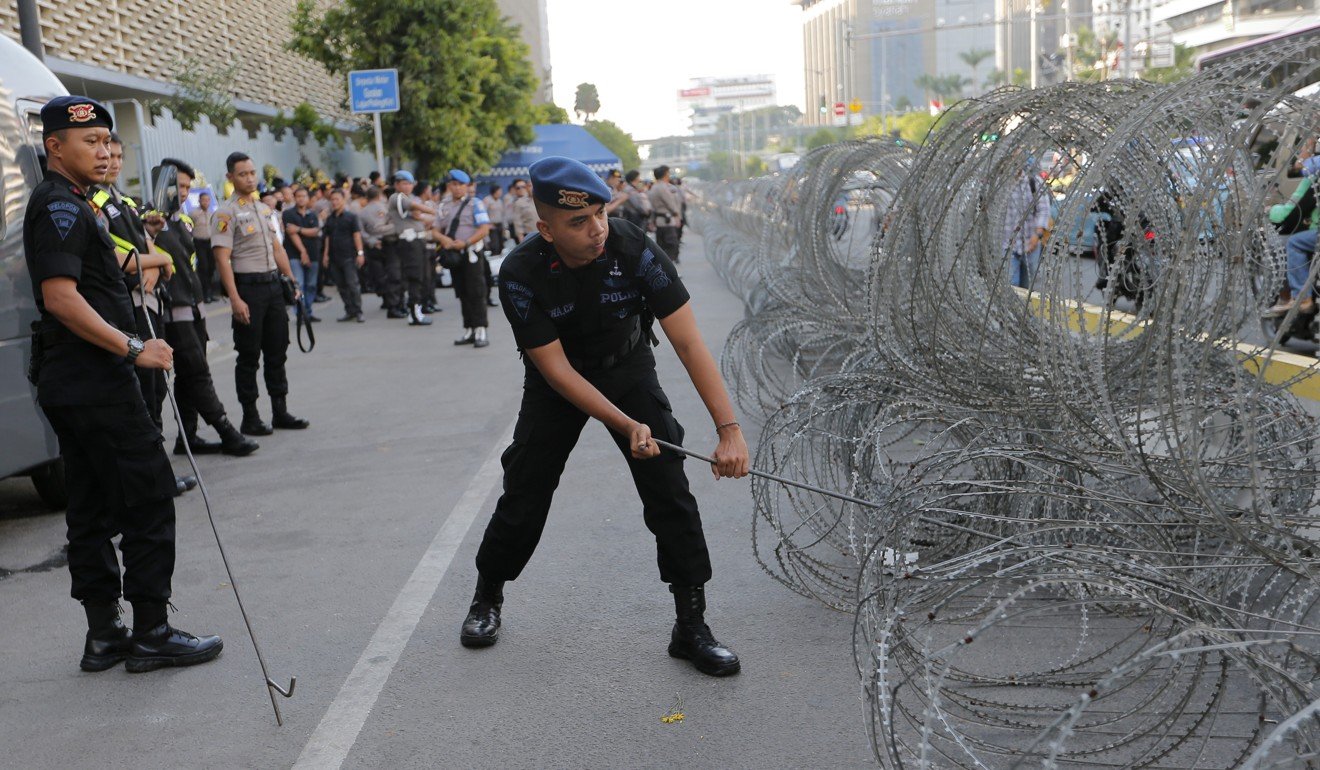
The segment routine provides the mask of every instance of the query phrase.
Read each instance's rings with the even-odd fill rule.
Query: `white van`
[[[43,175],[40,109],[48,99],[68,93],[59,80],[36,57],[8,37],[0,35],[0,478],[19,475],[30,475],[43,501],[55,508],[63,507],[67,501],[57,440],[36,403],[35,388],[26,378],[31,349],[30,325],[38,317],[24,255],[22,233],[25,209],[32,191]]]

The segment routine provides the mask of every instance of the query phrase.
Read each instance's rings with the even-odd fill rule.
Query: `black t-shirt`
[[[350,211],[346,210],[341,214],[337,214],[332,211],[328,216],[323,227],[323,233],[329,244],[329,255],[332,260],[342,260],[355,259],[357,255],[357,248],[354,242],[353,233],[360,232],[360,226],[357,215]]]
[[[294,225],[300,228],[321,228],[321,222],[316,213],[309,207],[305,213],[300,213],[295,206],[285,209],[282,213],[282,220],[285,225]],[[310,259],[319,263],[322,252],[321,235],[309,236],[300,234],[299,236]],[[290,243],[289,253],[293,259],[300,259],[301,255],[297,251]],[[286,236],[286,241],[292,240]]]
[[[104,218],[96,215],[84,196],[85,192],[57,172],[48,172],[32,193],[25,215],[23,233],[25,257],[44,328],[61,331],[62,341],[47,348],[38,386],[38,399],[44,406],[85,405],[131,402],[142,398],[132,364],[128,360],[74,336],[45,310],[41,289],[42,281],[63,276],[76,280],[78,292],[104,320],[129,335],[136,332],[131,302]]]
[[[571,270],[557,257],[552,245],[537,234],[519,244],[505,259],[500,268],[499,287],[501,302],[520,349],[538,348],[559,338],[568,357],[596,358],[615,354],[626,346],[645,308],[657,318],[664,318],[686,304],[690,297],[670,259],[640,227],[612,217],[604,254],[593,263]]]

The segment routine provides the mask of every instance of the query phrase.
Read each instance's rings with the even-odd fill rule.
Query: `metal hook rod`
[[[187,458],[198,484],[210,526],[221,557],[223,566],[229,580],[229,585],[237,603],[267,686],[277,725],[282,727],[283,719],[272,688],[286,698],[292,697],[297,678],[292,676],[287,691],[272,680],[260,646],[243,602],[224,546],[215,521],[205,482],[197,464],[183,426],[182,417],[171,382],[172,370],[164,370],[163,375],[166,386],[166,391]],[[145,288],[141,281],[142,273],[139,254],[134,249],[133,254],[139,278],[138,290],[143,306],[143,314],[146,321],[149,338],[158,338],[147,308]]]
[[[814,492],[855,504],[884,511],[884,506],[874,502],[789,479],[776,475],[749,468],[749,474],[776,482]],[[708,456],[695,452],[674,444],[651,437],[659,446],[668,450],[710,463],[715,465],[715,460]]]

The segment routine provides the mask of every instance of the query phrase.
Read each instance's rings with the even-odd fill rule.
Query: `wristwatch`
[[[144,342],[137,335],[129,335],[127,342],[128,348],[127,361],[134,364],[138,356],[142,353],[145,348]]]
[[[364,252],[363,250],[359,250],[356,252],[357,256],[364,256]]]

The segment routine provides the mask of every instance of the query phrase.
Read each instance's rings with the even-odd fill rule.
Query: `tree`
[[[185,58],[178,63],[174,79],[177,88],[174,94],[149,101],[148,106],[153,115],[159,115],[162,109],[168,109],[184,129],[191,130],[204,115],[211,124],[225,133],[238,115],[233,105],[234,94],[231,85],[237,70],[237,64],[210,70],[197,58]]]
[[[562,108],[550,102],[532,104],[532,121],[533,125],[564,124],[569,122],[568,113]]]
[[[585,129],[615,154],[620,160],[625,169],[633,169],[640,167],[640,157],[635,143],[631,135],[625,132],[612,121],[604,120],[602,121],[589,121],[584,125]]]
[[[1078,27],[1076,47],[1072,47],[1074,79],[1093,82],[1104,80],[1109,77],[1114,57],[1119,47],[1118,34],[1112,30],[1102,36],[1087,26]]]
[[[590,122],[600,110],[600,100],[596,85],[589,83],[582,83],[577,86],[575,97],[574,113],[578,116],[579,120]]]
[[[994,55],[994,51],[989,49],[976,49],[975,48],[957,54],[961,60],[970,67],[972,71],[971,80],[971,85],[975,86],[977,82],[977,75],[980,64]]]
[[[834,143],[840,140],[838,133],[831,129],[826,127],[822,127],[808,137],[806,145],[808,151]]]
[[[339,76],[356,69],[398,68],[400,77],[401,111],[382,115],[383,142],[392,156],[413,158],[423,176],[438,176],[445,168],[458,167],[478,172],[488,169],[506,149],[533,141],[531,99],[538,86],[528,60],[528,50],[515,27],[502,19],[494,0],[416,0],[405,7],[392,0],[343,0],[322,10],[314,0],[298,0],[291,24],[293,36],[287,46]]]
[[[1174,43],[1174,63],[1172,67],[1145,69],[1140,77],[1145,80],[1157,83],[1173,83],[1189,77],[1193,74],[1196,55],[1194,50],[1190,47]]]

